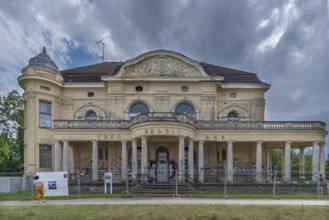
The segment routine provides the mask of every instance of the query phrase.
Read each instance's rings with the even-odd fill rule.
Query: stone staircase
[[[137,196],[155,196],[160,197],[158,196],[167,197],[171,197],[175,195],[176,193],[176,184],[170,183],[142,183],[133,187],[131,191],[131,194]],[[194,188],[189,185],[185,183],[181,183],[177,185],[177,193],[179,196],[184,195],[189,195],[198,193]]]

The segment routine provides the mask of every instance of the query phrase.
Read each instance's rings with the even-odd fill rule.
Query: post
[[[226,168],[224,176],[224,199],[228,199],[227,190],[227,186],[228,180],[227,182],[228,177],[227,179],[228,173]]]
[[[81,174],[79,170],[77,173],[77,178],[78,192],[78,199],[82,198],[81,197],[80,181],[80,176]]]
[[[175,175],[176,179],[175,184],[175,194],[172,196],[177,198],[181,196],[178,194],[178,175],[179,177],[178,172],[179,172],[178,169],[175,169]]]
[[[128,174],[128,170],[126,170],[126,195],[128,198],[129,194],[129,183]]]
[[[320,173],[318,172],[316,173],[317,181],[317,191],[316,189],[317,193],[317,199],[320,199],[321,198],[320,191]]]
[[[276,194],[275,196],[276,192],[276,179],[277,171],[276,170],[272,173],[273,177],[273,190],[272,199],[276,199]]]

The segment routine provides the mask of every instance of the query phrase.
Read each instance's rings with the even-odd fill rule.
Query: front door
[[[168,154],[170,152],[166,151],[159,150],[157,153],[158,158],[157,163],[156,170],[157,168],[157,182],[168,182],[169,180],[168,160],[167,158],[169,157]]]

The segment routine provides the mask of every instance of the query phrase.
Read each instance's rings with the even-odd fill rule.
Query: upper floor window
[[[195,117],[195,111],[194,107],[190,104],[185,102],[178,104],[175,109],[175,112],[184,113],[189,115],[193,117]]]
[[[143,91],[143,87],[141,86],[136,86],[135,89],[138,93],[139,92]]]
[[[188,92],[189,89],[188,86],[182,86],[181,89],[182,92]]]
[[[94,111],[90,110],[91,111],[86,112],[85,117],[86,120],[93,120],[97,119],[97,115]]]
[[[51,88],[46,86],[40,85],[40,90],[49,91],[51,91]]]
[[[94,97],[94,92],[89,92],[88,91],[87,96],[91,98],[92,97]]]
[[[234,111],[230,111],[232,112],[229,112],[227,116],[228,120],[238,120],[239,118],[238,114]]]
[[[148,106],[144,103],[140,102],[136,102],[138,103],[135,103],[130,107],[129,112],[129,120],[132,117],[137,115],[141,113],[146,113],[150,111]]]
[[[51,128],[52,126],[52,109],[51,102],[43,101],[39,101],[39,126],[43,128]]]

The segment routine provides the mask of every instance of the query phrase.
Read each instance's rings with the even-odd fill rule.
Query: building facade
[[[325,140],[327,133],[324,122],[316,121],[268,121],[264,120],[265,102],[265,93],[270,89],[270,85],[261,81],[255,73],[236,70],[196,61],[176,52],[165,50],[150,51],[125,62],[107,62],[60,71],[54,61],[49,58],[44,47],[43,52],[29,60],[29,64],[22,69],[22,74],[18,79],[19,84],[24,91],[25,109],[25,156],[24,161],[25,173],[53,171],[83,172],[90,174],[93,181],[98,181],[104,172],[113,172],[116,182],[125,181],[129,173],[133,178],[140,176],[142,181],[167,182],[175,175],[175,169],[179,170],[179,181],[197,180],[202,182],[222,180],[224,174],[208,175],[213,170],[227,171],[227,181],[232,182],[237,181],[234,176],[236,172],[253,174],[256,182],[265,182],[268,174],[272,172],[272,149],[281,149],[283,153],[283,177],[286,182],[291,182],[291,151],[295,148],[300,148],[300,176],[304,174],[304,148],[313,146],[312,173],[319,173],[325,176]]]

